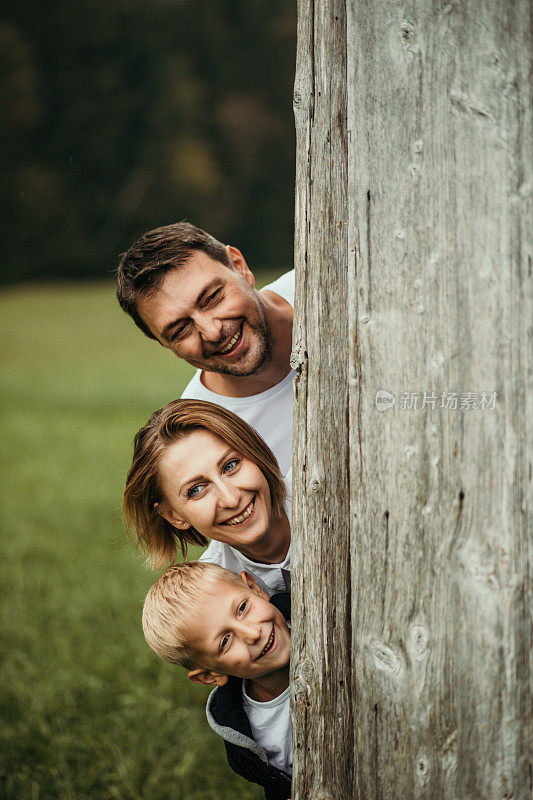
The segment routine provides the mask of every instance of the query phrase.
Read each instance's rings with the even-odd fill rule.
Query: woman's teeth
[[[237,516],[235,516],[228,520],[226,520],[224,524],[231,525],[240,524],[250,516],[254,508],[255,497],[250,503],[243,511],[242,513]]]
[[[227,345],[219,350],[219,354],[224,354],[230,351],[235,345],[239,339],[241,334],[241,329],[239,329],[230,340]]]

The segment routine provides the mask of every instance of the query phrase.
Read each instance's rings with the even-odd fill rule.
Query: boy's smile
[[[195,608],[188,623],[185,638],[192,642],[192,660],[198,664],[199,672],[222,676],[230,675],[241,678],[255,679],[288,667],[290,654],[290,633],[285,619],[280,611],[268,601],[268,597],[248,575],[249,585],[220,580],[208,588]]]

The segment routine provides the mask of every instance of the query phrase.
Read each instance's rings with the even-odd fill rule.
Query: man
[[[162,227],[146,233],[123,255],[118,268],[117,296],[122,309],[131,316],[143,332],[198,369],[181,397],[206,400],[223,406],[244,419],[258,431],[274,452],[284,475],[290,470],[292,446],[292,382],[294,375],[289,364],[291,350],[294,297],[294,271],[289,272],[259,292],[254,287],[254,277],[238,248],[222,244],[205,232],[188,223],[183,222]]]

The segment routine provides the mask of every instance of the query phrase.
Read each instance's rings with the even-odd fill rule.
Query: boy
[[[252,576],[245,572],[238,575],[217,565],[200,562],[188,562],[169,567],[149,591],[143,609],[143,628],[146,640],[155,652],[167,662],[181,664],[189,670],[188,677],[192,682],[214,686],[207,703],[208,724],[223,738],[230,767],[240,775],[263,786],[267,800],[287,800],[290,796],[292,765],[292,744],[289,705],[289,677],[290,633],[286,619],[290,614],[290,595],[283,593],[270,598],[258,586]]]

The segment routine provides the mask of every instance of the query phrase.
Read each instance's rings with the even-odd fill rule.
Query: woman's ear
[[[251,590],[264,600],[269,601],[270,599],[267,593],[260,588],[255,580],[250,573],[243,571],[240,574],[240,576],[243,581],[248,587]]]
[[[191,682],[198,684],[224,686],[228,680],[228,676],[199,668],[189,671],[188,678]]]
[[[189,523],[178,515],[170,508],[166,504],[162,503],[154,502],[154,510],[158,513],[172,525],[181,530],[186,530],[191,527]]]

